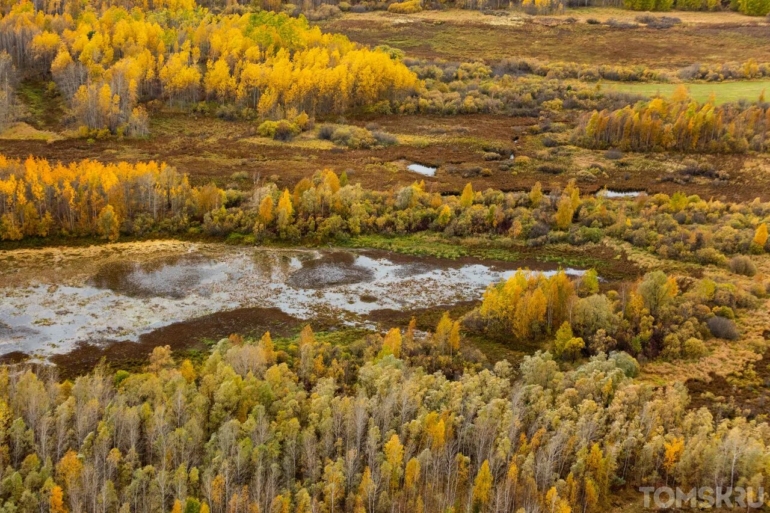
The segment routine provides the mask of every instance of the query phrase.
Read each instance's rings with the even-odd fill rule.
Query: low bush
[[[597,181],[596,175],[587,170],[579,170],[576,176],[579,183],[593,183]]]
[[[383,131],[377,130],[371,132],[372,137],[376,140],[379,145],[384,146],[392,146],[398,144],[398,139],[393,135]]]
[[[756,275],[757,271],[756,265],[753,262],[749,257],[742,255],[738,255],[729,260],[728,266],[731,272],[742,275],[752,277]]]
[[[537,171],[548,174],[557,175],[561,174],[565,172],[565,168],[561,166],[554,165],[549,164],[545,164],[538,166]]]
[[[376,140],[368,130],[353,126],[342,126],[335,129],[330,138],[335,144],[353,149],[367,149],[377,144]]]
[[[317,135],[319,139],[324,140],[331,140],[335,129],[334,125],[324,124],[319,127]]]
[[[613,18],[606,21],[605,23],[609,26],[613,28],[620,29],[632,29],[639,28],[640,25],[636,23],[621,20],[617,20]]]
[[[550,148],[558,146],[559,144],[556,140],[550,137],[545,137],[542,142],[544,147]]]
[[[274,121],[268,120],[259,125],[257,132],[262,137],[266,137],[285,142],[289,141],[301,132],[301,130],[299,126],[286,120]]]
[[[332,18],[341,14],[340,8],[335,5],[323,4],[316,9],[309,11],[305,13],[305,17],[310,21],[320,21]]]
[[[713,336],[728,340],[736,340],[739,336],[737,328],[733,321],[724,317],[715,316],[707,320],[707,325]]]

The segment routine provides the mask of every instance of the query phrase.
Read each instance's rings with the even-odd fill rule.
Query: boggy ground
[[[397,254],[375,249],[294,249],[242,247],[174,241],[149,241],[66,248],[20,249],[0,253],[0,294],[4,299],[0,309],[0,360],[9,363],[24,360],[27,355],[39,359],[49,358],[68,376],[90,369],[102,358],[120,367],[140,365],[155,346],[169,344],[178,355],[201,355],[208,344],[234,333],[255,338],[269,330],[276,337],[294,336],[306,323],[321,331],[378,331],[408,322],[412,315],[420,317],[420,329],[433,329],[443,311],[452,310],[458,317],[477,304],[486,286],[508,276],[521,267],[552,272],[558,266],[547,258],[525,257],[511,250],[509,260],[484,259],[465,254],[453,259]],[[538,347],[511,348],[480,338],[478,344],[492,362],[509,355],[520,356]],[[623,268],[622,259],[612,258],[611,267]],[[502,255],[501,249],[488,255]]]
[[[664,30],[645,28],[615,28],[602,24],[587,24],[588,18],[606,22],[610,18],[631,21],[641,13],[619,9],[593,8],[589,9],[569,9],[564,15],[535,17],[509,12],[499,16],[492,16],[469,10],[430,11],[409,15],[400,15],[386,12],[352,13],[318,24],[325,30],[344,34],[354,41],[374,46],[385,44],[403,50],[411,57],[457,61],[484,61],[492,63],[508,57],[530,57],[544,60],[633,66],[640,65],[662,69],[675,70],[696,63],[744,62],[750,56],[761,62],[770,61],[770,26],[762,20],[733,13],[699,13],[677,12],[663,14],[680,18],[683,25]]]
[[[532,135],[529,130],[538,125],[538,119],[482,114],[449,116],[407,115],[378,116],[347,120],[347,124],[376,127],[398,137],[398,145],[365,149],[347,149],[317,138],[314,132],[305,133],[292,142],[284,143],[256,136],[256,123],[248,121],[230,121],[166,111],[153,117],[150,137],[146,139],[123,139],[91,140],[68,138],[47,142],[43,140],[0,140],[1,152],[8,157],[26,158],[30,155],[66,163],[83,159],[94,159],[105,162],[157,160],[165,162],[190,175],[193,184],[215,182],[222,187],[250,190],[255,180],[273,179],[279,187],[292,187],[300,180],[324,168],[347,172],[352,183],[381,190],[425,179],[427,189],[444,193],[459,193],[467,182],[472,182],[475,189],[528,190],[538,181],[547,190],[563,186],[582,171],[596,164],[602,169],[590,183],[579,183],[581,190],[590,193],[604,188],[623,191],[632,190],[670,194],[683,189],[680,171],[686,158],[706,161],[729,174],[729,180],[697,179],[686,184],[687,192],[707,198],[735,201],[770,198],[770,159],[764,155],[719,156],[652,154],[625,154],[621,159],[609,160],[603,151],[586,150],[569,145],[569,130],[562,129],[562,133]],[[407,170],[407,165],[413,162],[439,168],[435,177],[426,177]],[[546,138],[557,140],[559,147],[546,148],[543,143]],[[500,160],[487,160],[489,150],[500,151]],[[560,175],[543,169],[543,165],[560,168]],[[511,162],[508,157],[512,151],[517,160]]]

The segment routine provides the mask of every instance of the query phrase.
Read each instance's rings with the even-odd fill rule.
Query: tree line
[[[98,235],[115,241],[127,225],[140,232],[144,229],[165,225],[173,231],[178,223],[186,224],[187,216],[198,216],[217,208],[226,202],[225,192],[213,185],[192,188],[187,177],[169,166],[153,162],[133,164],[126,163],[108,164],[87,160],[64,165],[60,163],[52,164],[43,159],[29,158],[25,161],[8,159],[0,154],[0,240],[18,240],[29,236],[44,237],[51,235],[75,236]]]
[[[620,240],[664,258],[730,267],[750,276],[757,273],[753,264],[736,262],[736,257],[770,250],[767,225],[770,220],[770,202],[731,203],[674,193],[619,200],[583,195],[573,181],[564,188],[544,192],[538,182],[530,191],[506,192],[490,189],[477,192],[469,182],[460,195],[443,195],[418,182],[381,191],[366,189],[350,182],[347,174],[325,169],[299,181],[292,189],[279,189],[273,182],[259,183],[250,191],[222,190],[213,185],[191,187],[187,176],[162,163],[104,164],[89,160],[65,165],[32,158],[24,161],[0,157],[0,239],[7,240],[54,235],[75,236],[101,235],[113,239],[125,235],[197,233],[254,241],[277,239],[317,243],[369,234],[398,235],[425,232],[440,233],[447,237],[486,236],[506,237],[513,244],[537,245],[563,243],[578,246],[601,242],[605,237]],[[696,164],[681,171],[708,175],[714,169]]]

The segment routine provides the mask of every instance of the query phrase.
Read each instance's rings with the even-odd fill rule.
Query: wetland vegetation
[[[770,346],[770,107],[764,91],[770,77],[770,3],[764,0],[726,2],[660,1],[380,1],[181,0],[0,1],[0,512],[81,513],[488,512],[583,513],[644,510],[644,485],[747,490],[748,510],[767,508],[770,483]]]

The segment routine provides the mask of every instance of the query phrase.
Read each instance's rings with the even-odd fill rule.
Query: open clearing
[[[685,84],[692,98],[700,102],[706,102],[713,93],[717,104],[746,100],[753,101],[757,100],[763,92],[770,90],[770,80],[761,80],[757,81],[742,81],[715,83],[691,83]],[[609,90],[613,90],[638,94],[650,97],[660,95],[668,97],[673,93],[680,84],[670,83],[666,84],[652,83],[606,83],[601,85]]]
[[[634,17],[640,14],[617,10],[571,10],[566,16],[533,18],[511,13],[503,17],[489,16],[473,11],[428,11],[414,15],[400,15],[384,12],[349,14],[318,24],[323,30],[343,33],[352,40],[373,46],[385,44],[405,51],[409,57],[432,59],[439,58],[454,61],[482,61],[493,63],[504,58],[535,58],[553,61],[566,61],[590,64],[637,65],[674,70],[696,63],[744,62],[750,56],[761,62],[770,61],[770,26],[762,21],[735,14],[715,13],[674,13],[684,24],[664,30],[642,27],[630,29],[614,28],[601,24],[588,24],[583,21],[589,18],[601,19]],[[599,11],[605,13],[600,17],[594,14]],[[569,17],[578,21],[569,22]]]

